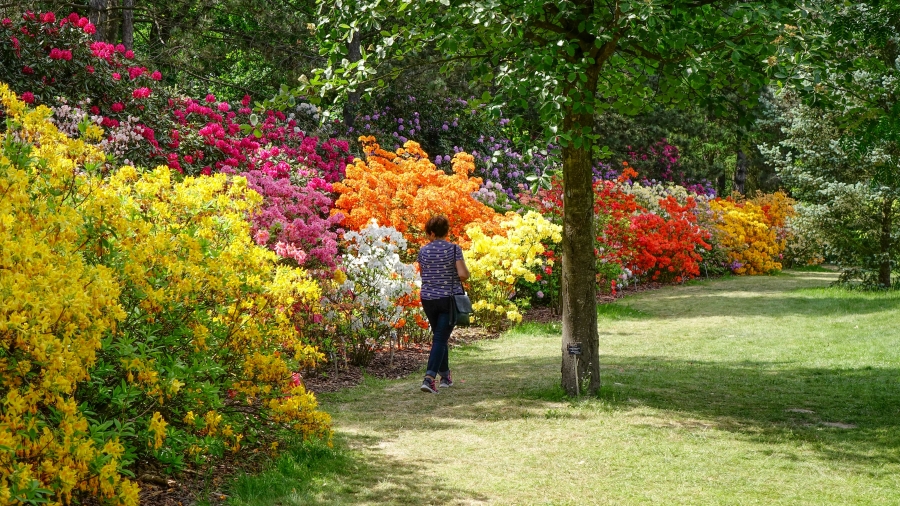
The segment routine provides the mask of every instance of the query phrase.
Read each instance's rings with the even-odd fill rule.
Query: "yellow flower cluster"
[[[13,504],[12,497],[25,497],[54,504],[70,501],[74,493],[85,492],[117,504],[137,505],[137,485],[121,477],[118,466],[124,449],[114,440],[101,447],[90,436],[87,423],[74,398],[77,383],[87,379],[103,339],[126,315],[118,303],[120,288],[111,269],[86,262],[79,241],[93,217],[80,211],[68,197],[92,189],[77,174],[85,164],[102,162],[104,154],[78,140],[68,139],[47,121],[52,111],[45,107],[29,110],[0,82],[0,100],[7,116],[7,129],[0,138],[0,261],[0,391],[4,392],[0,412],[0,504]],[[99,187],[93,198],[104,200],[113,197]]]
[[[471,274],[469,290],[476,316],[483,325],[498,327],[504,318],[513,321],[521,321],[522,316],[515,303],[510,300],[515,293],[515,282],[520,279],[530,282],[536,281],[535,270],[551,262],[544,259],[544,242],[560,243],[562,227],[553,224],[534,211],[530,211],[523,216],[511,214],[499,224],[506,231],[506,235],[486,235],[478,225],[471,226],[465,231],[472,243],[463,253]]]
[[[716,230],[717,243],[726,250],[730,261],[734,263],[734,273],[741,275],[755,275],[773,272],[782,269],[780,260],[787,244],[786,219],[793,214],[792,201],[782,191],[771,194],[762,194],[751,200],[737,202],[731,199],[717,199],[709,203],[711,210],[717,215]]]

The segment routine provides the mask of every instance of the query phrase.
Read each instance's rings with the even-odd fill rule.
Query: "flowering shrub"
[[[101,353],[101,360],[88,387],[93,410],[102,418],[121,416],[123,412],[140,424],[148,406],[157,405],[170,437],[153,443],[150,454],[176,469],[182,465],[181,457],[199,459],[241,449],[243,437],[257,438],[269,422],[277,422],[309,436],[327,435],[328,417],[316,410],[316,401],[293,377],[293,373],[321,361],[322,354],[302,341],[292,322],[291,309],[295,301],[317,302],[322,292],[304,270],[276,265],[276,254],[253,243],[245,216],[259,205],[262,197],[246,187],[246,180],[221,174],[174,183],[170,169],[164,167],[142,174],[127,166],[110,176],[109,185],[121,201],[127,221],[116,232],[110,251],[98,259],[117,271],[123,287],[122,303],[129,315]],[[125,377],[128,383],[113,391],[104,386]],[[230,408],[237,405],[248,407],[237,412]]]
[[[343,347],[351,363],[358,365],[367,365],[373,357],[374,349],[396,334],[396,329],[406,325],[405,316],[408,304],[397,303],[402,299],[411,299],[421,282],[414,266],[401,262],[400,253],[406,250],[407,242],[395,228],[379,226],[374,220],[359,232],[349,231],[344,234],[347,251],[343,256],[342,273],[338,277],[341,282],[337,289],[337,297],[329,317],[341,331],[339,335],[343,342]]]
[[[73,190],[73,174],[86,164],[96,164],[103,160],[103,154],[80,141],[68,139],[45,121],[52,111],[44,107],[30,111],[10,93],[6,85],[0,84],[0,100],[8,120],[0,154],[0,257],[0,295],[4,302],[0,310],[0,384],[4,393],[0,413],[0,503],[12,504],[12,497],[27,503],[70,500],[74,494],[87,493],[121,504],[137,505],[137,486],[119,474],[128,457],[119,438],[91,430],[75,396],[78,383],[88,380],[102,341],[127,315],[117,303],[121,289],[111,269],[86,261],[82,250],[85,243],[99,244],[97,234],[90,224],[101,216],[99,208],[80,209],[64,189]],[[109,192],[101,189],[94,199],[113,200]]]
[[[752,275],[769,273],[781,269],[782,265],[780,261],[788,240],[786,224],[787,218],[794,213],[792,201],[781,192],[768,195],[760,195],[753,199],[745,201],[738,201],[731,199],[716,199],[710,203],[710,208],[719,215],[718,234],[718,242],[728,253],[732,269],[734,273]]]
[[[628,284],[634,278],[664,282],[679,282],[699,275],[702,252],[709,249],[710,232],[701,227],[696,212],[698,199],[684,191],[682,204],[675,196],[683,193],[679,190],[656,192],[656,188],[639,190],[629,181],[638,174],[628,166],[616,180],[599,180],[594,183],[595,202],[594,209],[597,238],[596,246],[598,282],[601,289],[613,291]],[[544,214],[561,220],[563,210],[562,185],[560,179],[553,179],[550,190],[539,190],[537,197],[520,196],[522,202],[537,205]],[[649,209],[640,204],[638,197],[653,203]]]
[[[277,265],[277,255],[253,243],[245,216],[260,205],[260,195],[247,188],[245,179],[220,175],[174,183],[168,167],[141,174],[131,167],[122,168],[105,181],[92,175],[104,158],[102,153],[80,140],[67,139],[48,120],[50,109],[28,110],[1,84],[0,95],[8,119],[0,162],[0,185],[4,192],[0,230],[0,292],[9,303],[0,310],[0,362],[6,394],[0,420],[0,439],[3,443],[0,495],[64,501],[79,493],[88,493],[124,504],[137,504],[137,487],[121,477],[120,470],[134,458],[153,459],[171,469],[179,469],[187,458],[200,463],[229,451],[238,452],[247,441],[257,444],[277,427],[290,427],[309,437],[329,435],[327,415],[318,411],[314,397],[305,391],[295,372],[321,360],[321,353],[301,341],[290,312],[298,300],[314,308],[321,289],[303,270]]]
[[[332,185],[308,170],[301,168],[292,172],[292,177],[277,178],[261,170],[252,170],[242,174],[248,181],[248,185],[265,198],[260,210],[252,215],[253,234],[258,244],[268,246],[283,258],[290,258],[301,266],[334,268],[338,252],[337,233],[336,228],[342,218],[340,214],[330,215],[333,202],[331,196]]]
[[[365,161],[357,159],[347,170],[346,179],[332,186],[339,195],[334,207],[345,215],[341,225],[353,230],[360,230],[372,220],[393,227],[403,234],[407,242],[422,245],[428,240],[423,231],[424,225],[432,215],[443,214],[450,218],[449,240],[461,243],[464,248],[468,241],[464,230],[471,224],[477,224],[487,233],[501,233],[503,229],[497,226],[498,216],[494,210],[473,198],[472,194],[481,187],[481,179],[469,177],[474,169],[472,157],[462,152],[453,158],[453,173],[449,175],[437,169],[417,143],[410,141],[395,152],[384,151],[371,137],[360,137],[367,155]]]
[[[504,318],[514,322],[521,321],[522,316],[512,298],[515,294],[515,286],[520,279],[533,284],[537,279],[536,272],[553,265],[553,261],[546,258],[544,243],[560,243],[562,227],[551,223],[535,211],[529,211],[523,216],[512,214],[499,224],[507,234],[486,235],[478,224],[470,226],[466,232],[471,241],[470,247],[463,251],[471,276],[468,286],[468,292],[473,301],[473,308],[478,322],[494,329],[499,326]]]

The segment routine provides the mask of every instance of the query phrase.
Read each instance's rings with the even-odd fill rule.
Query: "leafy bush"
[[[717,241],[727,252],[734,273],[751,275],[764,274],[782,269],[781,261],[788,239],[787,218],[793,214],[793,201],[780,191],[773,194],[759,194],[756,198],[748,200],[718,199],[710,202],[710,207],[719,217],[717,228]]]
[[[133,457],[116,434],[97,430],[79,406],[79,384],[91,378],[101,344],[128,314],[117,304],[121,288],[112,269],[85,259],[85,250],[103,247],[103,231],[93,225],[103,217],[104,210],[92,202],[116,200],[109,190],[73,175],[85,165],[101,163],[104,154],[78,140],[68,139],[46,121],[52,111],[44,107],[27,111],[4,84],[0,84],[0,98],[7,120],[7,130],[3,132],[0,163],[0,257],[0,294],[4,303],[0,309],[0,383],[3,395],[0,417],[0,503],[66,501],[83,492],[121,504],[137,505],[137,485],[121,476],[121,470]]]
[[[499,215],[491,208],[473,198],[472,193],[479,189],[482,180],[470,176],[474,168],[472,157],[465,153],[458,153],[453,160],[453,173],[449,175],[437,168],[417,143],[411,141],[395,152],[384,151],[371,137],[360,137],[367,155],[365,161],[357,159],[347,170],[345,179],[333,185],[335,192],[340,195],[335,202],[335,208],[344,214],[342,225],[353,230],[361,230],[374,218],[378,223],[396,228],[410,244],[422,245],[429,241],[422,230],[428,219],[437,214],[445,214],[450,220],[449,239],[464,246],[469,242],[464,230],[471,224],[478,224],[488,233],[502,232],[496,223]]]
[[[490,328],[499,328],[505,318],[516,323],[523,317],[512,298],[516,295],[516,285],[521,280],[530,283],[538,281],[536,272],[553,265],[553,261],[546,258],[544,244],[561,242],[561,227],[550,222],[534,211],[529,211],[523,216],[512,214],[499,223],[506,234],[486,235],[477,223],[469,226],[466,232],[472,243],[463,253],[471,274],[468,284],[469,294],[473,301],[473,307],[478,323]]]
[[[409,299],[416,295],[421,282],[414,265],[401,262],[400,253],[406,250],[407,242],[395,228],[379,226],[374,220],[359,232],[351,231],[344,233],[346,252],[342,258],[342,274],[338,275],[342,282],[337,288],[329,305],[331,322],[337,330],[337,336],[341,343],[341,350],[354,365],[367,365],[374,356],[374,351],[396,337],[397,329],[406,325],[407,304],[402,304],[401,299]]]
[[[105,180],[94,175],[105,156],[81,140],[66,139],[48,120],[51,111],[46,106],[30,112],[2,85],[0,91],[9,129],[3,134],[0,183],[8,196],[2,202],[0,291],[10,303],[0,310],[2,381],[7,392],[0,422],[4,464],[0,478],[0,495],[65,500],[81,491],[127,504],[136,504],[136,487],[121,477],[121,468],[137,458],[158,464],[171,473],[189,459],[198,464],[249,444],[258,446],[283,426],[310,437],[329,436],[328,415],[317,411],[315,398],[305,390],[295,372],[319,362],[322,354],[302,341],[291,312],[298,300],[312,307],[321,297],[318,285],[301,269],[279,266],[276,254],[253,244],[246,216],[259,206],[262,197],[247,188],[245,179],[222,174],[175,183],[168,167],[142,173],[125,166]]]

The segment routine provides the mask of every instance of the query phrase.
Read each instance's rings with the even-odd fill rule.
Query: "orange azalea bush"
[[[740,275],[754,275],[768,273],[782,269],[781,259],[789,238],[787,219],[794,214],[793,201],[782,192],[778,192],[771,194],[760,194],[755,198],[744,201],[731,198],[710,201],[710,208],[717,216],[716,234],[719,245],[726,250],[733,272]]]
[[[452,173],[448,174],[436,167],[417,142],[409,141],[395,152],[384,151],[372,137],[359,137],[366,153],[366,161],[358,159],[346,168],[346,178],[332,187],[340,195],[335,204],[335,211],[344,214],[343,226],[358,231],[367,226],[373,218],[381,225],[390,226],[401,232],[410,244],[424,245],[428,240],[423,231],[424,225],[435,214],[445,214],[450,220],[449,239],[466,247],[470,242],[464,231],[469,225],[476,224],[487,234],[505,234],[499,223],[502,216],[486,205],[474,199],[471,194],[480,188],[482,179],[470,176],[475,168],[473,156],[459,152],[452,160]]]

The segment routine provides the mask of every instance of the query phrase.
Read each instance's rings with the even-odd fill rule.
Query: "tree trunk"
[[[586,144],[577,149],[571,142],[563,150],[564,207],[562,257],[562,386],[568,395],[578,395],[584,386],[591,395],[600,389],[599,338],[597,324],[596,291],[596,267],[593,222],[594,196],[592,186],[592,152],[590,142],[586,140]],[[568,112],[563,120],[563,130],[567,132],[581,132],[594,126],[592,114]],[[569,355],[568,345],[580,343],[581,355]]]
[[[745,185],[747,176],[747,158],[742,148],[738,148],[734,180],[734,185],[733,189],[739,193],[744,194],[746,189]]]
[[[891,240],[892,222],[892,210],[894,202],[894,197],[885,197],[882,206],[880,240],[880,254],[881,258],[879,268],[879,285],[890,288],[891,284],[891,270],[892,265],[891,250],[893,245]]]
[[[134,24],[133,19],[134,14],[133,10],[134,4],[134,0],[123,0],[122,29],[122,42],[126,49],[133,50],[134,40]]]
[[[353,128],[360,99],[360,92],[357,90],[348,93],[347,101],[343,108],[343,119],[346,128]],[[354,33],[348,47],[348,62],[353,63],[361,61],[360,33],[357,29]]]
[[[89,0],[89,20],[95,26],[94,41],[105,41],[105,29],[107,21],[107,0]]]

